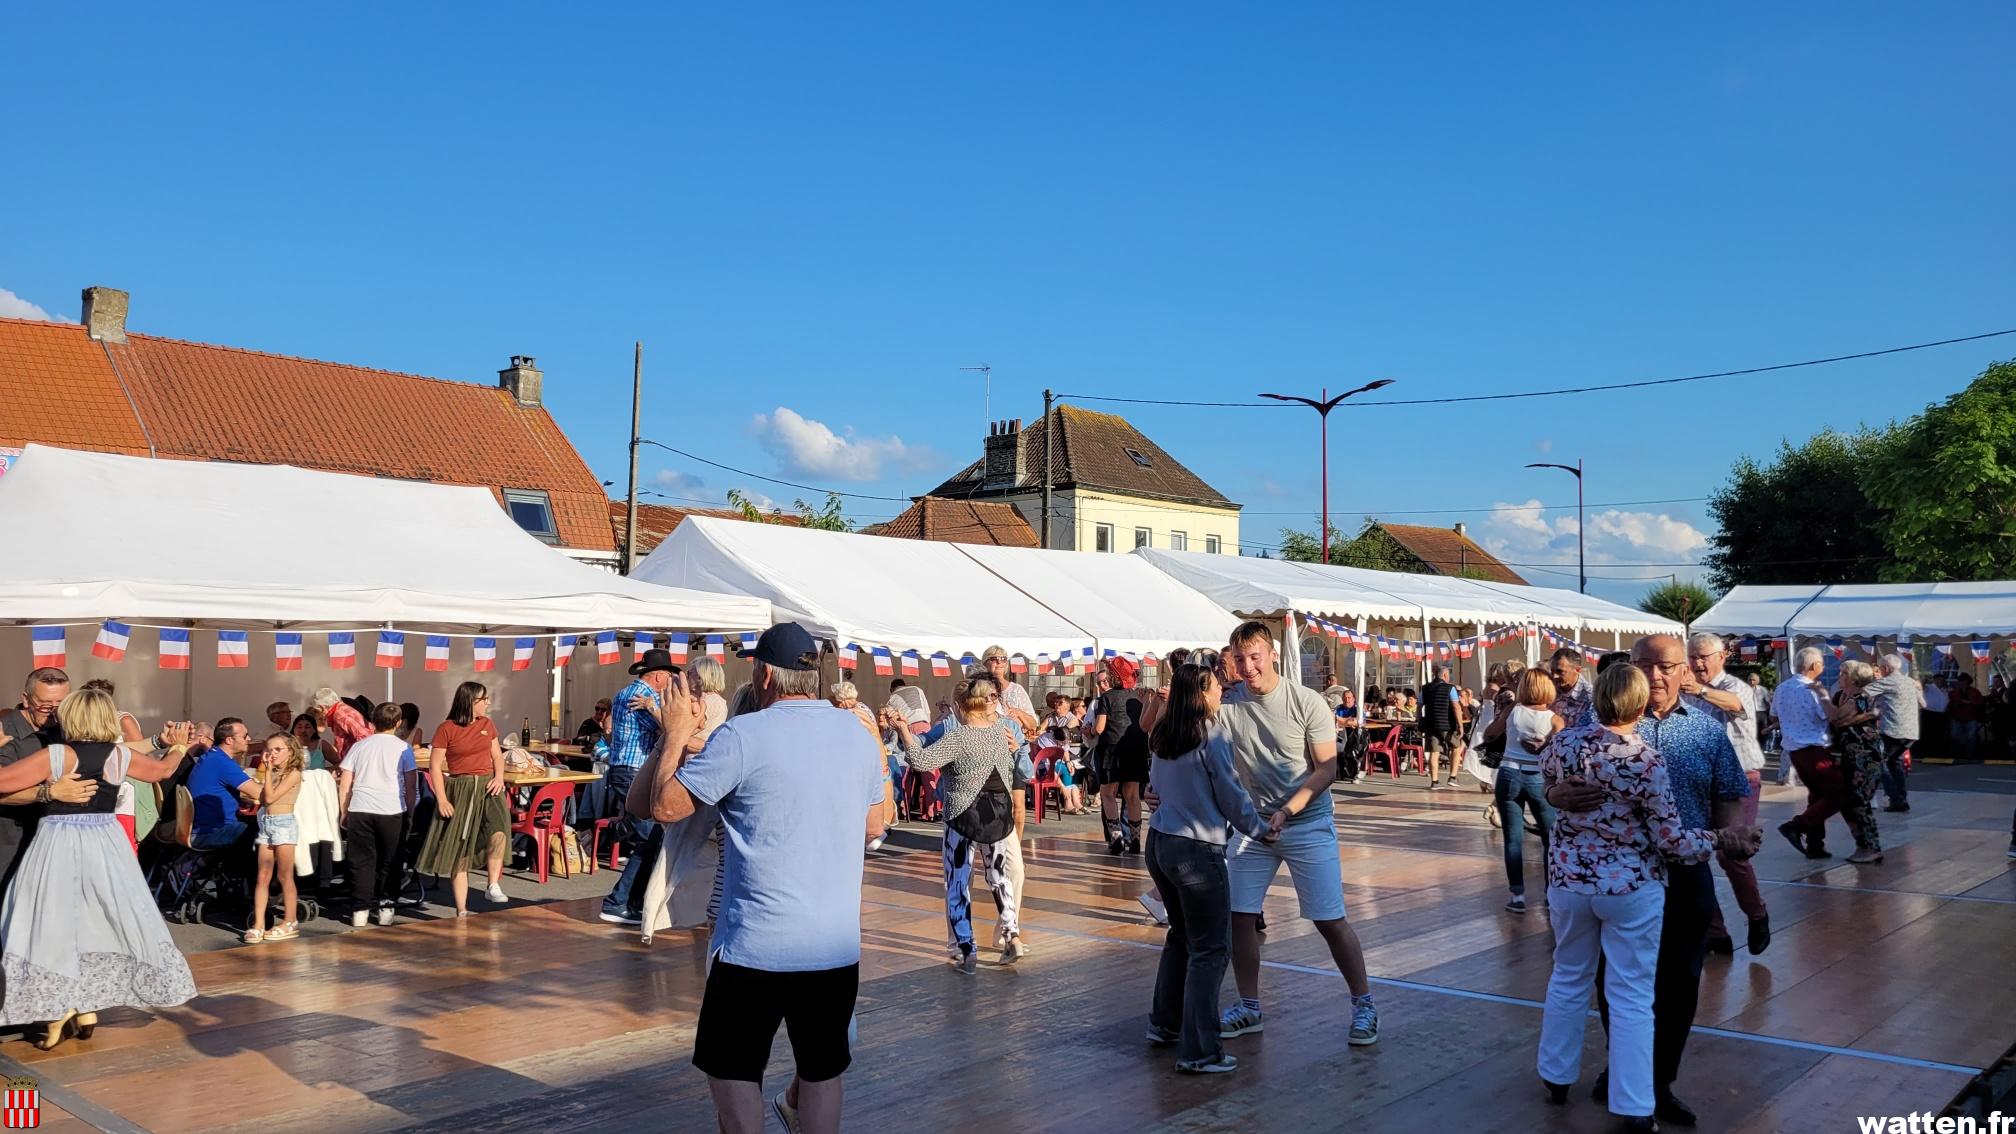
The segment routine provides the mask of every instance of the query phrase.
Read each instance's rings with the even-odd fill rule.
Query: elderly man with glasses
[[[1755,827],[1765,757],[1758,739],[1758,711],[1750,684],[1726,670],[1727,646],[1717,634],[1697,633],[1689,639],[1688,656],[1691,676],[1683,685],[1683,695],[1699,698],[1719,713],[1725,723],[1725,731],[1747,779],[1750,793],[1742,802],[1742,825]],[[1740,908],[1748,919],[1747,949],[1754,955],[1765,951],[1771,939],[1767,908],[1750,861],[1721,852],[1717,858]],[[1718,901],[1714,904],[1708,946],[1710,952],[1733,956],[1734,942],[1727,929]]]
[[[1649,702],[1637,734],[1658,752],[1666,768],[1679,823],[1687,829],[1742,827],[1743,804],[1753,790],[1728,736],[1723,717],[1702,700],[1684,696],[1684,688],[1696,680],[1689,667],[1687,644],[1677,635],[1665,634],[1642,637],[1633,648],[1630,662],[1648,678]],[[1715,902],[1712,874],[1706,863],[1669,863],[1655,985],[1654,1014],[1654,1080],[1658,1119],[1690,1128],[1698,1123],[1694,1111],[1672,1093],[1697,1008],[1701,975]],[[1547,791],[1548,802],[1561,811],[1584,811],[1598,806],[1607,798],[1603,788],[1572,777],[1553,784]],[[1594,1093],[1599,1101],[1607,1099],[1607,1077],[1599,1079]]]

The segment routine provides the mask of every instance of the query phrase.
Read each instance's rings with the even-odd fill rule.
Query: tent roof
[[[1226,613],[1145,566],[1118,556],[962,545],[724,521],[698,516],[687,519],[636,569],[638,579],[735,590],[769,598],[779,618],[800,620],[815,636],[846,643],[957,656],[995,644],[1029,656],[1097,643],[1108,649],[1145,652],[1223,640],[1233,623]]]
[[[1133,553],[1236,613],[1271,616],[1289,610],[1339,619],[1361,617],[1376,621],[1463,623],[1522,623],[1528,621],[1565,628],[1642,632],[1680,631],[1680,624],[1589,596],[1559,590],[1457,578],[1275,560],[1139,548]]]
[[[49,539],[21,539],[0,562],[0,618],[48,622],[98,618],[194,620],[209,625],[300,628],[394,625],[506,630],[575,630],[676,627],[739,630],[769,625],[768,604],[757,598],[654,587],[578,563],[527,535],[512,522],[487,489],[364,477],[280,466],[130,457],[31,445],[0,481],[0,519],[13,533],[49,532]]]
[[[1695,628],[1714,632],[1804,636],[1808,637],[1863,636],[1972,639],[2016,634],[2016,581],[1897,584],[1857,584],[1735,587],[1695,623]]]

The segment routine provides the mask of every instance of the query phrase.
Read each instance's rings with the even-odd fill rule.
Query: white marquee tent
[[[1916,642],[1943,640],[1979,640],[2016,635],[2016,581],[1893,584],[1858,584],[1734,587],[1693,625],[1695,629],[1718,633],[1777,637],[1906,639]]]
[[[1223,609],[1131,557],[986,547],[830,532],[690,516],[637,567],[636,578],[658,583],[733,591],[767,598],[780,619],[798,620],[816,636],[836,643],[958,657],[995,643],[1030,658],[1088,646],[1144,654],[1223,641],[1234,622]]]

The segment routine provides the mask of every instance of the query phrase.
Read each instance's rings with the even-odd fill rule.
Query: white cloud
[[[660,470],[652,476],[651,485],[662,492],[693,494],[702,492],[707,486],[704,478],[691,474],[670,470]]]
[[[6,289],[0,287],[0,317],[6,317],[63,323],[75,321],[52,313]]]
[[[851,427],[839,435],[822,422],[809,419],[786,407],[778,407],[773,413],[755,415],[750,428],[760,443],[776,457],[787,472],[810,478],[849,481],[872,481],[883,475],[886,466],[912,471],[930,463],[928,450],[907,444],[894,435],[882,438],[860,437]]]
[[[1591,564],[1672,563],[1695,560],[1707,546],[1707,536],[1687,522],[1663,513],[1606,509],[1588,516],[1587,558]],[[1508,562],[1565,565],[1554,569],[1572,572],[1577,552],[1577,522],[1573,508],[1542,510],[1538,498],[1519,503],[1499,503],[1473,534],[1484,547]],[[1515,566],[1515,570],[1552,585],[1546,571]],[[1648,573],[1665,574],[1673,568],[1647,569]],[[1693,573],[1689,568],[1676,572],[1687,578]]]

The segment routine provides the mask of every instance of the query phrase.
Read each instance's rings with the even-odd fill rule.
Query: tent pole
[[[193,677],[194,667],[192,663],[183,670],[184,709],[183,720],[194,720],[193,699]],[[193,630],[194,622],[185,623]],[[193,662],[193,658],[188,659]]]
[[[1358,648],[1353,648],[1353,669],[1354,697],[1356,701],[1358,717],[1361,727],[1366,716],[1365,695],[1367,668],[1365,657],[1366,651],[1364,637],[1367,631],[1367,619],[1361,615],[1354,623],[1359,636]]]
[[[1477,688],[1481,696],[1484,688],[1487,670],[1486,651],[1483,641],[1485,630],[1483,622],[1477,622],[1473,627],[1476,639],[1476,647],[1475,651]]]
[[[548,632],[549,655],[549,670],[552,680],[549,741],[557,742],[560,738],[564,716],[565,692],[565,671],[557,665],[557,636]]]
[[[388,667],[385,671],[385,686],[386,702],[396,702],[394,687],[394,678],[395,670]],[[382,627],[387,630],[392,630],[392,623],[388,621]]]

